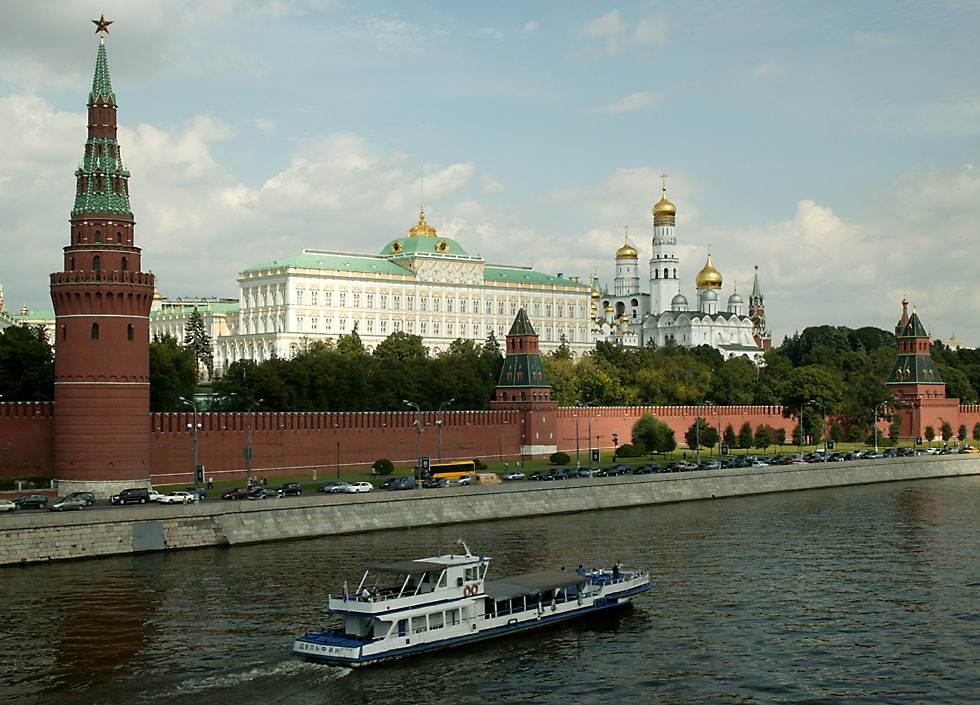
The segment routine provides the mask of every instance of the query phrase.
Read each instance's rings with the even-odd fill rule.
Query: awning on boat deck
[[[413,561],[409,560],[389,563],[376,564],[368,566],[369,570],[384,572],[395,574],[419,574],[427,572],[431,572],[440,573],[448,567],[447,565],[440,563],[421,561]]]
[[[579,575],[573,572],[555,571],[547,571],[514,576],[508,578],[485,582],[485,593],[496,600],[502,600],[524,595],[534,595],[552,589],[559,589],[576,585],[583,585],[588,581],[588,577]]]

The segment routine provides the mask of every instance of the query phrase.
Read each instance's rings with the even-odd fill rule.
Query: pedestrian
[[[214,480],[213,476],[209,476],[207,484],[207,489],[211,491],[214,487]]]
[[[579,564],[579,565],[576,570],[576,573],[580,576],[586,576],[586,572],[582,564]]]
[[[620,565],[618,561],[613,565],[612,576],[614,581],[618,580],[620,575]]]

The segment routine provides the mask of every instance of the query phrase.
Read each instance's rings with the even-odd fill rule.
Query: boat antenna
[[[465,551],[465,556],[470,556],[472,555],[469,549],[464,540],[460,536],[456,542],[458,545],[462,546]]]

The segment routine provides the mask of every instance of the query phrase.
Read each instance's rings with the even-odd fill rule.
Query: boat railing
[[[597,570],[586,574],[590,577],[592,585],[597,586],[613,585],[632,581],[641,578],[647,577],[648,573],[645,571],[625,570],[616,574],[608,570]]]

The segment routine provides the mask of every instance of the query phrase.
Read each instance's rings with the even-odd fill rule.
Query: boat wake
[[[192,680],[188,679],[177,685],[172,695],[184,695],[241,686],[241,685],[267,679],[280,679],[284,677],[306,677],[314,682],[323,683],[335,681],[349,674],[353,669],[341,667],[328,666],[296,660],[289,660],[274,663],[262,664],[243,671],[235,671],[211,675]]]

